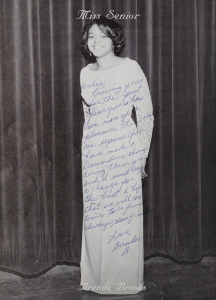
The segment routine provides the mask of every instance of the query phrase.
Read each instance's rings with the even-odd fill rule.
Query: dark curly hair
[[[112,39],[114,47],[114,53],[117,57],[118,56],[120,55],[125,45],[125,39],[123,31],[124,26],[120,24],[113,20],[107,18],[103,16],[100,16],[100,18],[92,20],[92,21],[84,26],[80,48],[80,50],[85,59],[89,61],[90,62],[96,62],[96,57],[89,51],[88,46],[88,37],[89,29],[90,29],[92,25],[96,24],[103,33],[108,37]]]

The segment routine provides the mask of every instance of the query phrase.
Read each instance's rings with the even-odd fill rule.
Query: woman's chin
[[[98,51],[93,51],[95,52],[92,52],[95,57],[98,58],[104,55]]]

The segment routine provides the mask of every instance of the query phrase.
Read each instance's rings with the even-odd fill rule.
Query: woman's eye
[[[101,37],[105,38],[108,36],[104,35]]]
[[[92,34],[91,36],[87,37],[90,39],[93,38]]]

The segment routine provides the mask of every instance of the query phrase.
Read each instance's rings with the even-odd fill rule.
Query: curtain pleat
[[[215,154],[216,146],[215,131],[216,119],[215,28],[216,4],[214,0],[154,0],[150,1],[134,0],[79,1],[67,0],[1,0],[0,5],[0,267],[31,275],[42,271],[60,261],[65,261],[79,264],[81,247],[82,215],[81,146],[83,115],[80,97],[79,72],[86,64],[79,51],[79,46],[83,25],[90,20],[79,18],[79,10],[90,11],[88,17],[93,13],[103,15],[112,14],[141,15],[136,18],[120,19],[119,22],[125,26],[126,46],[123,55],[137,60],[146,75],[150,87],[154,109],[155,122],[152,143],[147,164],[148,176],[143,182],[145,257],[157,254],[164,254],[180,261],[195,261],[206,255],[216,255],[216,224],[215,220],[216,206],[216,159]]]

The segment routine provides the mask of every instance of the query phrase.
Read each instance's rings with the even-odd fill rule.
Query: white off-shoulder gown
[[[149,89],[145,75],[136,61],[127,58],[118,65],[104,71],[93,71],[87,66],[81,70],[81,93],[84,100],[83,103],[85,119],[82,143],[83,215],[83,226],[81,264],[81,284],[83,290],[89,290],[102,294],[134,294],[139,292],[144,288],[143,277],[144,259],[142,187],[141,178],[141,167],[148,155],[152,135],[153,123],[152,104]],[[136,110],[137,126],[131,117],[133,106]]]

